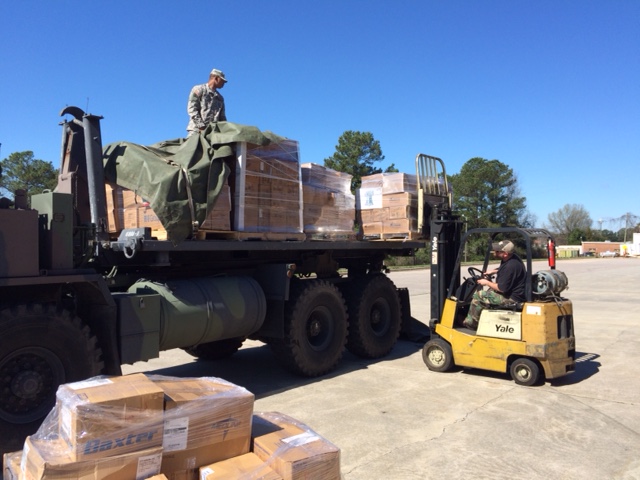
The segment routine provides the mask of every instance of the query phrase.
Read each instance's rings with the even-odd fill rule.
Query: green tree
[[[369,132],[352,131],[348,130],[341,135],[335,148],[335,153],[330,157],[324,159],[324,165],[329,168],[352,175],[351,192],[355,193],[356,189],[361,186],[361,177],[379,173],[382,173],[382,169],[374,167],[374,163],[381,161],[385,158],[381,149],[380,142]],[[389,172],[397,172],[398,170],[393,163],[384,171]]]
[[[459,173],[449,176],[453,192],[454,209],[467,220],[469,228],[478,228],[512,226],[531,227],[535,221],[535,217],[529,214],[526,208],[526,199],[520,195],[520,191],[517,179],[511,168],[497,160],[488,160],[477,156],[464,163]]]
[[[57,171],[51,162],[35,159],[32,151],[24,151],[10,154],[8,157],[0,161],[0,170],[2,174],[0,177],[0,192],[12,194],[18,189],[24,189],[30,194],[39,193],[47,189],[54,189],[57,183]]]
[[[560,243],[567,243],[572,232],[576,230],[584,232],[591,228],[593,222],[583,205],[575,204],[566,204],[557,211],[549,214],[548,217],[549,226],[547,228],[557,235],[557,241]]]

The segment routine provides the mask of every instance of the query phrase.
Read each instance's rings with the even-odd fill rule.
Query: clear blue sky
[[[640,212],[640,1],[634,0],[499,0],[369,0],[171,1],[159,0],[61,1],[0,0],[0,159],[18,151],[33,150],[35,157],[59,165],[61,129],[59,111],[70,104],[102,117],[103,143],[124,140],[145,145],[185,135],[187,94],[193,85],[205,82],[212,67],[224,70],[230,82],[223,88],[229,121],[260,127],[299,141],[302,161],[320,163],[334,152],[338,137],[346,130],[370,131],[380,142],[385,158],[380,167],[393,163],[403,172],[414,173],[417,152],[441,157],[452,174],[473,156],[499,160],[514,169],[529,210],[542,226],[549,215],[568,203],[584,205],[596,226],[604,218],[603,228],[617,230],[622,225],[606,220]]]

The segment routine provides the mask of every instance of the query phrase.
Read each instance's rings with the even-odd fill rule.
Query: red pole
[[[548,238],[548,261],[550,269],[555,269],[556,252],[555,245],[555,244],[552,238]]]

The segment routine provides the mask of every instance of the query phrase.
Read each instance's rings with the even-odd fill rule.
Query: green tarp
[[[176,244],[192,236],[195,222],[200,226],[214,204],[236,160],[234,144],[241,141],[260,146],[282,142],[285,138],[267,131],[263,132],[255,127],[226,122],[217,122],[209,125],[202,133],[186,138],[165,141],[148,146],[144,146],[128,142],[117,142],[106,145],[102,150],[106,181],[136,192],[140,196],[148,202],[167,231],[167,238]]]

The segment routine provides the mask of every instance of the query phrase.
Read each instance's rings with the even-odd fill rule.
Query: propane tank
[[[213,277],[171,280],[165,283],[160,283],[144,280],[138,281],[128,289],[128,293],[155,293],[161,295],[160,334],[160,350],[185,347],[227,339],[247,336],[255,332],[262,326],[266,313],[266,301],[264,293],[257,281],[250,277],[236,276]]]
[[[533,289],[535,294],[542,296],[559,295],[562,291],[568,287],[568,280],[566,276],[563,272],[556,270],[546,270],[544,271],[540,271],[535,274],[535,279],[533,283]]]

